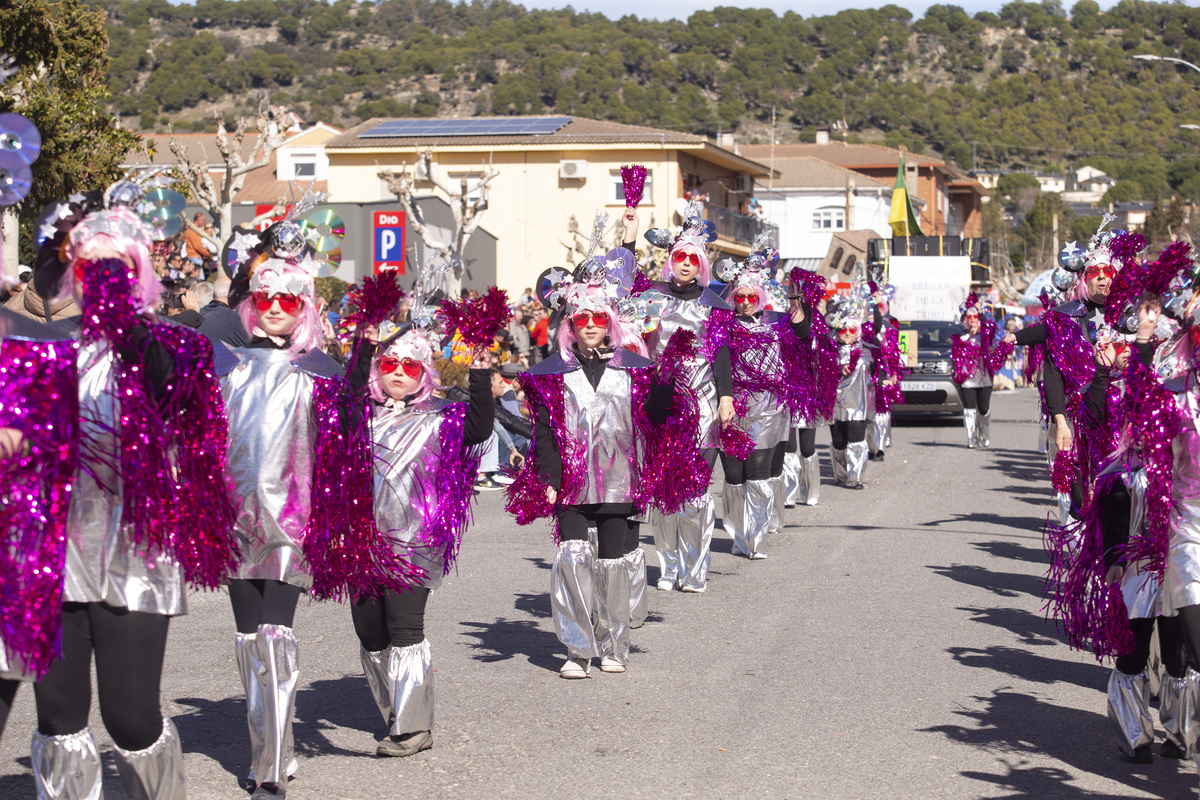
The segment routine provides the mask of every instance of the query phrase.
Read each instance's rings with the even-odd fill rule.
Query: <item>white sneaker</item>
[[[682,592],[687,593],[702,593],[705,591],[705,587],[696,587],[688,585],[683,585],[681,588]]]
[[[657,582],[657,589],[660,591],[669,591],[673,590],[674,586],[674,581],[667,579],[662,579]]]
[[[768,558],[767,554],[761,552],[757,552],[749,555],[749,560],[763,560]]]
[[[502,485],[510,485],[515,482],[515,478],[501,473],[496,473],[493,477],[494,481]]]
[[[561,667],[559,673],[561,678],[572,679],[581,679],[587,677],[590,666],[590,659],[586,660],[580,659],[568,658]]]
[[[624,673],[626,670],[626,666],[611,656],[606,656],[601,661],[600,668],[602,672],[609,673]]]

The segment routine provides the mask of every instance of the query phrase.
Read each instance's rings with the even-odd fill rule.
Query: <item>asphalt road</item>
[[[789,510],[786,529],[769,541],[767,561],[731,557],[730,539],[718,530],[708,591],[703,596],[650,591],[651,618],[638,632],[628,673],[566,682],[555,674],[564,656],[549,624],[549,568],[554,553],[546,524],[518,528],[503,511],[499,493],[482,496],[457,571],[429,601],[428,628],[436,668],[437,710],[433,749],[406,760],[378,759],[372,754],[383,727],[363,679],[348,610],[333,604],[304,604],[298,615],[302,673],[295,732],[300,768],[288,791],[293,800],[340,798],[610,797],[731,798],[1178,798],[1195,796],[1198,779],[1193,763],[1162,760],[1141,767],[1118,760],[1103,703],[1109,668],[1069,648],[1041,612],[1042,522],[1051,505],[1049,489],[1036,444],[1036,399],[1031,390],[995,396],[990,451],[966,450],[961,422],[924,420],[899,423],[885,463],[868,466],[866,492],[824,486],[819,507]],[[233,619],[223,593],[192,596],[190,615],[173,622],[162,697],[184,740],[190,798],[246,798],[238,784],[250,757],[243,702],[233,659]],[[33,798],[27,735],[34,725],[32,692],[22,687],[0,751],[0,799]],[[106,796],[124,798],[98,714],[92,715],[107,767]],[[831,480],[824,432],[819,437],[826,481]]]

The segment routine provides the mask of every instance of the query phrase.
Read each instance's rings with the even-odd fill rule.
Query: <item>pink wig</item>
[[[750,273],[744,273],[738,279],[729,295],[729,303],[736,306],[736,294],[743,289],[753,290],[758,297],[752,314],[756,314],[764,309],[768,299],[767,291],[761,278],[758,274]]]
[[[674,276],[673,268],[675,252],[692,252],[698,255],[699,263],[696,281],[702,286],[708,286],[711,281],[711,268],[705,249],[688,242],[683,242],[669,249],[667,259],[663,269],[664,280],[671,281]]]
[[[82,262],[96,261],[107,258],[119,258],[131,265],[134,281],[132,301],[138,313],[152,309],[159,303],[163,288],[161,281],[153,269],[147,247],[135,238],[127,236],[115,236],[103,231],[89,236],[73,249],[71,262],[64,272],[52,302],[59,302],[73,298],[75,289],[74,266]]]
[[[288,350],[294,355],[320,348],[324,342],[324,336],[318,313],[311,297],[305,294],[300,294],[301,307],[298,321],[290,336],[291,343]],[[253,333],[254,328],[258,326],[258,315],[252,295],[243,300],[237,307],[237,311],[247,332]]]
[[[626,341],[626,337],[623,333],[620,321],[611,307],[606,307],[602,309],[608,320],[605,339],[606,343],[615,349],[623,347],[631,343]],[[556,342],[561,355],[565,358],[571,353],[572,347],[577,341],[574,325],[571,315],[568,315],[560,322],[556,336]]]
[[[444,388],[441,383],[439,375],[431,360],[421,362],[423,367],[422,376],[413,394],[414,402],[421,402],[428,399],[435,392],[441,392]],[[375,402],[384,403],[389,399],[382,386],[382,374],[379,364],[381,359],[387,352],[382,352],[374,357],[371,364],[368,381],[368,388],[370,395]]]

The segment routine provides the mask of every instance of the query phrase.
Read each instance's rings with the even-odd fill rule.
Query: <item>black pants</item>
[[[87,726],[91,703],[91,662],[95,659],[100,712],[105,727],[114,742],[126,751],[144,750],[156,742],[162,733],[162,715],[160,703],[160,685],[170,618],[159,614],[131,611],[101,603],[69,603],[64,603],[62,625],[62,659],[54,662],[47,674],[34,686],[39,732],[45,735],[65,735],[77,733]]]
[[[634,520],[629,519],[625,536],[623,554],[628,554],[637,550],[640,546],[640,523]]]
[[[781,472],[783,451],[778,448],[758,450],[753,451],[747,459],[743,461],[722,453],[722,463],[726,483],[735,486],[744,484],[746,481],[767,480],[772,477],[772,471],[777,450],[779,450],[779,463]]]
[[[977,409],[979,414],[986,415],[990,412],[990,399],[992,392],[992,387],[969,388],[959,387],[960,393],[964,407],[967,410]]]
[[[425,612],[430,589],[422,587],[402,593],[387,591],[383,597],[360,597],[351,605],[351,614],[356,633],[363,647],[370,652],[380,652],[389,646],[406,647],[419,644],[425,640],[424,624]]]
[[[864,442],[869,421],[865,420],[858,421],[834,421],[831,426],[831,441],[833,449],[844,450],[850,443]]]
[[[228,586],[237,632],[244,634],[256,633],[260,625],[275,625],[293,627],[295,610],[303,589],[281,581],[257,579],[232,579]]]
[[[1186,660],[1186,665],[1194,669],[1200,670],[1200,605],[1180,608],[1177,618],[1182,629],[1183,649]],[[1162,634],[1160,630],[1160,643]]]
[[[1135,640],[1135,648],[1131,653],[1115,658],[1115,665],[1118,670],[1127,675],[1137,675],[1147,668],[1151,641],[1156,624],[1158,628],[1160,650],[1164,667],[1167,673],[1175,678],[1181,679],[1186,676],[1187,660],[1184,627],[1180,616],[1172,617],[1159,616],[1155,618],[1129,620]]]
[[[802,458],[808,458],[815,454],[816,448],[816,428],[803,428],[799,429],[793,428],[785,445],[785,453],[799,453]]]
[[[5,679],[0,679],[0,740],[2,740],[7,719],[10,713],[15,696],[21,682],[17,680]]]
[[[580,506],[566,506],[558,514],[560,541],[579,540],[588,541],[588,527],[597,527],[598,558],[608,560],[622,558],[625,553],[627,538],[631,526],[636,527],[639,523],[631,522],[626,514],[611,514],[592,511]]]
[[[775,478],[780,477],[783,472],[783,465],[786,452],[786,442],[781,442],[774,449],[770,466],[770,477]]]

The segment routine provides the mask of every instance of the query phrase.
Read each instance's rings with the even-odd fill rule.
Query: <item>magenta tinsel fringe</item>
[[[642,509],[651,504],[667,515],[676,514],[686,502],[704,494],[711,480],[711,472],[699,446],[699,400],[687,382],[688,370],[687,363],[698,352],[698,343],[693,332],[681,329],[672,336],[654,368],[633,370],[633,403],[635,427],[642,445],[642,458],[637,471],[637,505]],[[668,419],[657,424],[652,423],[645,414],[644,405],[653,381],[673,387],[673,407]]]
[[[849,370],[849,374],[853,374],[861,358],[861,347],[855,347],[851,352],[848,364]]]
[[[349,293],[348,307],[352,309],[345,320],[358,331],[370,326],[377,325],[393,316],[404,296],[395,271],[386,270],[377,275],[364,277],[361,288]]]
[[[148,323],[132,307],[133,278],[123,260],[109,259],[85,264],[86,279],[83,300],[82,340],[88,342],[103,340],[120,355],[115,362],[115,390],[119,403],[120,474],[125,498],[121,520],[129,528],[131,540],[151,553],[166,553],[180,564],[187,581],[196,588],[215,588],[223,584],[236,567],[240,553],[232,530],[234,513],[226,483],[224,464],[228,432],[222,396],[213,366],[210,340],[187,327]],[[167,354],[173,361],[173,373],[165,386],[151,387],[145,375],[145,357],[151,348]]]
[[[996,339],[996,324],[991,318],[981,319],[981,325],[978,344],[972,339],[964,341],[961,335],[955,335],[952,339],[953,381],[960,384],[969,379],[974,373],[981,360],[989,376],[994,376],[997,371],[1002,368],[1012,352],[1013,345]]]
[[[908,374],[899,345],[899,329],[894,327],[889,327],[885,330],[875,361],[875,382],[876,386],[875,401],[876,413],[889,413],[892,406],[905,403],[903,392],[899,381]],[[889,383],[890,378],[895,380]]]
[[[641,200],[647,175],[647,167],[640,165],[622,166],[621,171],[625,201],[628,208],[637,208]]]
[[[719,436],[720,450],[726,454],[738,460],[745,461],[755,450],[755,440],[741,428],[733,423],[721,428]]]
[[[1023,374],[1027,385],[1031,385],[1039,383],[1037,379],[1044,357],[1044,347],[1040,343],[1026,346]]]
[[[732,310],[713,308],[710,313],[708,322],[703,331],[703,339],[701,345],[701,354],[704,359],[711,362],[719,351],[728,343],[735,324],[735,316]]]
[[[441,310],[450,331],[457,329],[460,333],[464,342],[469,345],[492,345],[497,331],[506,326],[512,317],[512,312],[509,308],[507,295],[505,291],[493,285],[482,297],[460,301],[444,301]]]
[[[643,273],[639,270],[634,273],[633,283],[630,294],[635,297],[652,288],[654,283]]]
[[[1103,510],[1102,499],[1120,475],[1104,475],[1096,484],[1097,502],[1088,504],[1081,519],[1062,526],[1048,520],[1044,533],[1044,543],[1050,558],[1046,581],[1049,613],[1058,619],[1071,647],[1091,650],[1099,660],[1132,652],[1134,640],[1119,585],[1107,583],[1101,515]]]
[[[527,374],[520,379],[528,402],[535,417],[539,408],[546,409],[550,428],[562,461],[562,474],[560,487],[554,505],[546,499],[547,483],[539,476],[537,461],[537,426],[534,427],[534,439],[531,443],[528,457],[507,490],[506,509],[520,525],[526,525],[539,518],[554,516],[559,509],[571,503],[576,495],[586,483],[586,466],[583,446],[566,427],[563,378],[562,374],[533,375]],[[558,523],[555,518],[552,533],[555,543],[559,541]]]
[[[1059,450],[1054,457],[1051,468],[1051,483],[1055,492],[1069,492],[1074,481],[1078,478],[1079,472],[1078,436],[1072,440],[1072,447],[1068,450]]]
[[[1045,350],[1063,375],[1065,392],[1068,396],[1077,394],[1090,384],[1095,372],[1093,349],[1084,336],[1077,320],[1059,312],[1051,310],[1043,314],[1042,323],[1046,330]]]
[[[1134,261],[1138,253],[1145,249],[1148,243],[1146,237],[1140,233],[1132,232],[1126,232],[1113,238],[1109,245],[1109,249],[1115,259],[1123,265],[1127,265]]]
[[[1126,388],[1122,405],[1123,414],[1128,424],[1129,441],[1140,448],[1140,458],[1147,477],[1144,524],[1141,534],[1132,538],[1126,548],[1125,558],[1129,561],[1143,561],[1147,571],[1161,576],[1165,567],[1170,530],[1170,516],[1173,505],[1173,455],[1172,444],[1183,424],[1182,414],[1171,392],[1160,383],[1151,369],[1141,364],[1137,358],[1131,358],[1126,375]]]
[[[1110,324],[1121,322],[1126,310],[1145,293],[1161,295],[1169,291],[1172,279],[1186,270],[1191,270],[1193,263],[1190,245],[1184,242],[1175,242],[1165,247],[1156,263],[1140,263],[1130,254],[1114,279],[1105,307],[1105,319]],[[1140,236],[1140,234],[1126,234],[1126,236]]]
[[[396,553],[397,542],[376,527],[373,508],[374,468],[368,428],[368,401],[355,393],[344,378],[314,378],[313,410],[317,425],[312,482],[311,509],[302,547],[313,579],[312,594],[317,598],[343,600],[365,595],[380,596],[387,590],[402,592],[420,584],[424,572]]]
[[[463,534],[470,518],[470,510],[474,495],[473,486],[485,445],[466,448],[463,444],[464,423],[468,412],[468,403],[454,403],[444,408],[438,434],[440,457],[435,471],[433,495],[436,505],[422,534],[422,542],[437,549],[445,548],[444,574],[448,574],[457,558]]]
[[[67,540],[66,531],[70,494],[78,458],[78,435],[77,342],[40,342],[10,339],[0,342],[0,427],[20,429],[30,450],[0,463],[0,530],[4,537],[0,544],[0,641],[28,670],[41,678],[60,655],[61,604]]]

